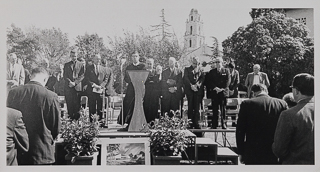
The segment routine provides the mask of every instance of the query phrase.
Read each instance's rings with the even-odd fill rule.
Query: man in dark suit
[[[191,119],[192,124],[189,126],[192,128],[200,128],[198,122],[200,115],[199,110],[202,99],[204,95],[204,88],[203,84],[205,77],[204,73],[200,67],[200,62],[199,57],[192,57],[191,59],[192,65],[189,67],[185,68],[183,82],[184,80],[184,87],[185,93],[187,97],[188,103],[188,119]]]
[[[211,70],[210,71],[206,76],[206,88],[208,93],[207,97],[211,97],[213,110],[212,123],[211,128],[213,129],[217,128],[218,124],[219,108],[220,110],[221,116],[220,114],[221,121],[221,125],[222,129],[226,129],[225,121],[226,115],[226,98],[228,97],[229,93],[229,85],[231,80],[229,70],[223,67],[223,61],[222,57],[217,57],[214,62],[216,63],[216,68]]]
[[[162,72],[161,87],[161,97],[162,95],[161,104],[161,112],[163,116],[166,112],[167,113],[169,114],[170,110],[174,111],[179,110],[181,97],[182,97],[182,73],[179,69],[175,67],[176,60],[174,57],[170,57],[169,60],[169,68],[168,68]]]
[[[7,166],[9,166],[18,165],[17,156],[17,154],[22,154],[28,151],[29,147],[29,141],[28,136],[25,125],[22,119],[22,115],[20,111],[11,108],[7,108],[7,135],[6,139],[7,159]]]
[[[99,115],[101,121],[103,112],[102,108],[102,104],[103,100],[102,99],[103,91],[105,88],[106,92],[111,92],[113,84],[113,73],[111,69],[107,67],[104,67],[100,65],[101,57],[100,55],[94,55],[92,59],[93,63],[93,65],[88,66],[85,73],[85,81],[87,86],[87,90],[89,109],[90,117],[90,121],[92,121],[91,115],[95,114]]]
[[[287,107],[286,102],[280,99],[270,97],[268,94],[267,87],[263,84],[254,84],[251,89],[253,93],[254,98],[243,101],[240,106],[239,116],[238,116],[236,132],[236,140],[238,151],[240,157],[240,161],[245,163],[246,165],[253,164],[278,164],[277,157],[273,154],[272,149],[272,145],[275,131],[279,116],[282,111],[286,110]]]
[[[145,95],[143,101],[143,106],[146,119],[147,123],[149,123],[152,121],[154,121],[158,114],[159,103],[159,99],[160,95],[159,91],[160,83],[159,85],[160,79],[159,81],[160,74],[161,74],[159,70],[158,71],[154,69],[154,59],[150,58],[146,60],[146,68],[149,73],[148,77],[145,83]]]
[[[253,72],[249,73],[246,78],[245,83],[246,88],[247,86],[247,94],[250,99],[251,97],[251,88],[253,84],[257,84],[260,83],[266,85],[267,89],[270,85],[270,83],[267,74],[263,72],[260,72],[260,66],[259,64],[255,64],[253,67]]]
[[[31,75],[30,82],[23,86],[12,89],[9,93],[7,99],[7,107],[15,109],[21,111],[26,128],[29,138],[29,151],[21,157],[21,164],[26,165],[32,165],[39,164],[37,165],[52,164],[55,162],[54,153],[54,140],[57,136],[59,132],[61,124],[60,119],[60,111],[58,98],[57,94],[49,90],[44,87],[47,81],[49,76],[46,70],[42,67],[33,69]]]
[[[67,107],[67,110],[70,118],[73,119],[77,119],[80,117],[79,112],[81,106],[80,102],[82,89],[82,82],[81,82],[84,78],[84,67],[83,63],[79,62],[77,59],[77,51],[78,50],[74,49],[70,52],[71,61],[66,63],[65,64],[63,70],[63,77],[65,81],[65,92],[64,90]]]
[[[274,154],[282,161],[282,164],[291,165],[297,164],[304,165],[315,165],[315,140],[314,131],[315,127],[314,114],[315,107],[314,98],[314,78],[312,75],[305,73],[296,75],[293,79],[292,86],[291,85],[293,97],[298,104],[291,108],[281,113],[279,119],[276,129],[274,137],[274,142],[272,146]]]

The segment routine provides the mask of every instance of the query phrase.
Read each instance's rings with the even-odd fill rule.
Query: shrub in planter
[[[96,143],[98,139],[97,137],[99,133],[99,122],[98,120],[99,116],[95,114],[91,116],[93,118],[92,122],[90,122],[89,117],[89,112],[84,110],[85,109],[81,109],[80,112],[80,118],[77,120],[71,120],[70,118],[64,117],[62,118],[61,123],[61,138],[62,138],[65,145],[64,149],[68,152],[68,157],[72,156],[71,157],[71,161],[73,164],[76,160],[76,157],[83,156],[92,156],[95,152],[99,152],[98,151]]]
[[[184,152],[191,140],[185,136],[185,133],[181,130],[186,130],[188,123],[187,119],[182,119],[178,117],[179,110],[175,112],[171,111],[170,116],[166,114],[158,119],[160,120],[153,121],[148,124],[148,128],[150,128],[145,130],[149,133],[150,147],[150,151],[152,155],[157,156],[181,156],[182,152]]]

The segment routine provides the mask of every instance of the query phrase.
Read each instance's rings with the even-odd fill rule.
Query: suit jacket
[[[95,69],[94,65],[91,65],[87,67],[85,74],[85,81],[86,85],[88,85],[87,89],[88,93],[92,93],[93,88],[92,85],[95,84],[103,87],[106,89],[106,93],[111,93],[113,84],[113,73],[111,69],[103,66],[99,65],[98,70],[96,75],[95,70]]]
[[[305,164],[314,165],[315,163],[314,126],[314,109],[315,111],[314,96],[306,99],[299,101],[297,105],[287,110],[282,112],[279,119],[275,133],[273,147],[273,151],[275,155],[281,159],[283,164]]]
[[[20,111],[11,108],[7,108],[7,137],[6,139],[7,165],[18,165],[17,160],[17,151],[21,153],[27,152],[29,148],[29,141],[28,136],[25,125],[22,119],[22,115]]]
[[[59,132],[61,124],[60,119],[60,110],[58,98],[57,94],[49,90],[44,87],[39,83],[35,81],[31,81],[23,86],[15,88],[11,90],[8,95],[7,102],[7,107],[9,107],[21,111],[29,137],[29,152],[23,157],[24,163],[29,164],[47,164],[55,162],[54,153],[54,140],[57,136]]]
[[[170,68],[168,68],[162,72],[161,85],[161,97],[162,95],[164,100],[165,99],[170,98],[171,95],[175,95],[173,96],[175,97],[180,100],[180,99],[182,95],[182,83],[183,85],[182,76],[182,72],[178,69],[176,68],[175,67],[173,72],[170,71]],[[169,90],[170,87],[176,87],[177,89],[175,93],[170,93]]]
[[[234,71],[232,74],[230,71],[230,80],[229,91],[230,89],[229,93],[229,97],[234,98],[238,97],[238,86],[240,82],[239,77],[239,73],[238,71],[234,69]]]
[[[73,88],[77,91],[82,91],[82,81],[84,78],[84,65],[83,63],[76,60],[75,63],[75,64],[73,64],[74,62],[72,61],[65,63],[63,71],[63,77],[65,80],[65,88],[69,89],[73,89],[68,86],[70,82],[75,82],[75,87]]]
[[[13,68],[10,68],[10,63],[7,63],[7,77],[6,75],[7,80],[13,80],[17,81],[18,85],[24,85],[25,79],[25,71],[23,66],[19,64],[17,64],[17,63],[13,65]]]
[[[200,68],[195,70],[193,66],[191,65],[190,67],[186,67],[184,73],[184,79],[183,77],[184,85],[184,90],[186,95],[190,95],[194,93],[197,93],[198,96],[203,97],[204,95],[204,87],[203,83],[205,79],[205,76],[203,70]],[[198,91],[196,92],[195,92],[191,89],[191,85],[195,85],[193,84],[197,84]]]
[[[280,99],[273,98],[265,94],[261,94],[256,97],[251,99],[245,100],[241,103],[238,118],[236,132],[236,141],[238,150],[238,154],[243,155],[245,164],[276,164],[277,160],[276,156],[272,152],[272,145],[277,122],[281,112],[287,109],[286,102]]]
[[[224,97],[224,98],[229,96],[229,87],[231,79],[229,70],[226,68],[221,68],[221,71],[219,72],[218,73],[217,69],[211,69],[209,72],[205,77],[205,83],[207,91],[207,97],[210,98],[214,98],[218,96],[219,95],[220,97]],[[224,90],[224,91],[218,93],[214,90],[212,90],[216,87],[225,89]]]
[[[253,72],[252,72],[248,74],[245,81],[245,86],[247,87],[248,91],[248,96],[249,96],[251,92],[251,88],[253,84],[254,74]],[[270,85],[270,84],[267,74],[262,72],[260,72],[258,73],[259,77],[259,82],[262,84],[266,85],[268,88]]]

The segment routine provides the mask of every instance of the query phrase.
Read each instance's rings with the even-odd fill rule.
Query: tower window
[[[192,26],[190,26],[190,33],[192,36]]]
[[[189,40],[189,44],[191,48],[192,46],[192,40]]]
[[[191,16],[191,21],[193,21],[193,16]]]

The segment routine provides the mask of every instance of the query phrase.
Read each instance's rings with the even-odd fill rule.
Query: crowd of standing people
[[[112,95],[114,78],[113,72],[107,65],[107,61],[101,59],[100,55],[94,55],[85,61],[77,56],[77,49],[72,49],[70,53],[71,60],[63,65],[57,73],[53,73],[51,77],[43,67],[34,68],[28,77],[31,81],[25,82],[26,74],[22,65],[17,63],[17,58],[14,53],[9,55],[7,70],[7,88],[8,92],[7,103],[8,110],[7,135],[11,140],[7,142],[7,165],[17,165],[51,164],[55,163],[54,154],[54,142],[60,130],[60,119],[61,115],[58,95],[65,96],[68,114],[71,119],[78,120],[81,106],[80,100],[83,95],[87,96],[90,116],[97,113],[103,119],[103,97]],[[252,73],[247,74],[245,85],[248,89],[249,99],[242,102],[237,122],[236,135],[237,146],[241,161],[246,164],[314,164],[314,84],[313,77],[309,74],[298,74],[293,78],[292,87],[292,96],[286,95],[283,100],[268,96],[268,88],[270,84],[267,74],[260,71],[260,65],[254,64]],[[200,108],[204,97],[211,99],[213,113],[209,127],[215,130],[218,126],[220,117],[220,125],[222,129],[226,129],[226,105],[228,97],[238,98],[239,73],[236,69],[233,61],[227,64],[219,57],[212,60],[210,72],[204,72],[198,57],[191,57],[191,65],[182,70],[174,57],[169,57],[168,62],[169,66],[162,71],[162,66],[155,66],[154,59],[149,58],[142,62],[138,52],[132,53],[132,63],[126,67],[124,78],[127,88],[123,102],[123,108],[117,120],[119,124],[127,123],[127,126],[117,131],[128,131],[133,113],[135,97],[133,85],[128,74],[132,70],[145,70],[149,72],[145,85],[143,104],[146,120],[149,124],[161,115],[170,114],[170,112],[180,110],[185,96],[188,104],[188,118],[190,122],[189,128],[199,129]],[[289,103],[292,108],[288,109]]]

